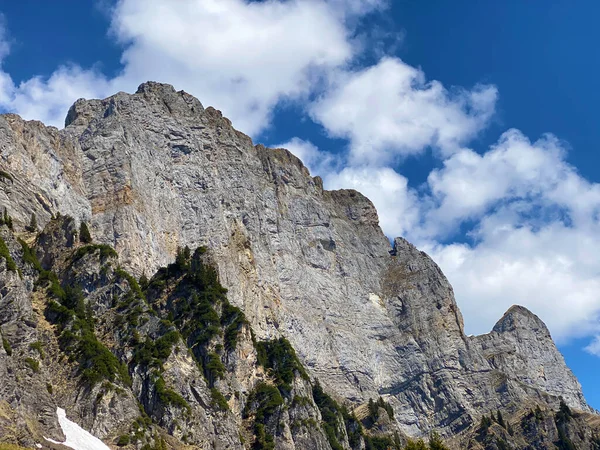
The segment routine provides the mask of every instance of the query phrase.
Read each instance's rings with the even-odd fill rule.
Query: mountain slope
[[[394,427],[414,437],[436,429],[446,436],[461,435],[477,426],[482,415],[500,409],[510,415],[533,403],[556,409],[561,396],[572,409],[588,411],[580,386],[553,343],[548,331],[538,318],[522,308],[511,308],[490,334],[467,338],[451,286],[432,259],[401,238],[395,239],[393,248],[378,226],[377,213],[370,201],[356,191],[325,191],[319,178],[312,178],[302,162],[285,150],[255,146],[214,108],[204,108],[198,100],[167,85],[148,82],[133,95],[121,93],[104,100],[80,100],[69,110],[64,131],[9,115],[0,116],[0,168],[6,175],[0,178],[0,204],[10,212],[17,232],[30,222],[32,213],[42,227],[57,213],[73,217],[75,231],[80,220],[89,223],[95,241],[116,248],[118,264],[136,276],[151,275],[174,260],[178,248],[207,248],[221,284],[227,288],[227,301],[241,309],[258,340],[287,337],[311,378],[318,378],[325,390],[353,408],[381,396],[394,408]],[[41,263],[52,266],[66,244],[48,245],[38,237]],[[21,289],[24,305],[37,293],[10,283],[10,290]],[[91,292],[82,285],[86,299]]]

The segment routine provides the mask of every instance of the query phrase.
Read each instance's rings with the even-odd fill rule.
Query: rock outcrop
[[[11,115],[0,116],[0,204],[11,215],[18,235],[35,215],[39,227],[50,225],[36,240],[41,264],[48,268],[59,267],[70,242],[54,242],[52,215],[72,216],[75,231],[80,221],[88,222],[95,242],[115,248],[120,266],[137,276],[154,274],[158,268],[172,263],[179,248],[207,248],[231,304],[241,309],[258,341],[287,337],[311,378],[319,380],[326,392],[352,409],[382,396],[394,409],[394,426],[411,437],[437,430],[447,436],[464,434],[478,424],[482,414],[499,409],[515,415],[524,404],[536,403],[557,409],[561,397],[574,410],[589,411],[579,385],[560,355],[543,323],[529,311],[513,306],[488,335],[467,338],[451,286],[432,259],[399,237],[392,247],[379,227],[377,213],[371,202],[355,190],[325,191],[319,178],[311,176],[300,160],[286,150],[256,146],[214,108],[204,108],[197,99],[168,85],[150,82],[142,85],[134,95],[119,93],[105,100],[79,100],[70,108],[63,131]],[[33,275],[19,280],[7,274],[0,302],[0,329],[3,336],[15,333],[14,317],[3,310],[16,307],[12,298],[18,295],[20,312],[31,308],[36,294]],[[201,374],[179,372],[193,363],[181,356],[164,362],[165,373],[171,370],[181,392],[203,383]],[[118,426],[98,418],[101,414],[71,400],[66,405],[82,417],[87,428],[101,432]],[[186,432],[211,425],[216,431],[201,442],[219,442],[221,434],[239,428],[240,411],[228,421],[219,421],[222,430],[203,419]],[[134,374],[130,401],[145,399],[143,377],[137,382]],[[240,371],[228,385],[236,385],[256,375]],[[76,278],[89,297],[94,282]],[[92,280],[103,270],[99,267],[85,269]],[[14,397],[0,391],[0,399],[14,405]],[[301,420],[316,420],[317,414],[309,411]],[[173,423],[157,424],[168,431],[177,429]],[[131,354],[119,357],[130,365]],[[227,441],[230,449],[242,444]],[[124,336],[112,336],[114,343]],[[306,436],[312,442],[322,438]]]

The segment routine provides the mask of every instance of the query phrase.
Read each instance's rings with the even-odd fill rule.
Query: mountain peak
[[[533,331],[549,336],[551,336],[544,322],[539,317],[523,306],[517,305],[512,305],[506,312],[500,320],[494,326],[493,331],[498,333],[511,332],[519,329]]]

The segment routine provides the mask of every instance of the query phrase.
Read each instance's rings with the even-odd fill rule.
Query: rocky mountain
[[[581,389],[539,318],[522,307],[513,306],[487,335],[467,337],[451,286],[433,260],[400,237],[391,245],[379,227],[377,213],[371,202],[355,190],[325,191],[320,178],[311,176],[300,160],[286,150],[256,146],[214,108],[204,108],[197,99],[166,84],[143,83],[134,95],[120,93],[103,100],[78,100],[69,110],[63,131],[8,114],[0,117],[0,206],[5,210],[0,231],[0,332],[4,344],[0,356],[0,439],[31,446],[64,439],[55,408],[64,408],[69,418],[111,445],[160,448],[188,448],[360,449],[395,447],[435,431],[456,448],[526,448],[533,432],[540,439],[537,448],[553,448],[562,436],[578,448],[593,448],[597,423],[582,394]],[[482,435],[482,419],[499,410],[511,425],[513,434],[493,420]],[[540,420],[525,430],[520,419],[538,408]]]

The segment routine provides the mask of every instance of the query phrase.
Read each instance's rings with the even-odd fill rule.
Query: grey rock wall
[[[144,83],[134,95],[119,93],[105,100],[78,100],[68,113],[64,131],[9,115],[0,116],[0,168],[11,174],[12,180],[0,179],[0,206],[6,206],[21,227],[34,212],[42,226],[57,211],[88,222],[95,240],[116,247],[122,265],[137,275],[153,273],[156,268],[172,261],[178,246],[209,247],[231,302],[242,308],[259,338],[287,336],[311,374],[338,397],[359,404],[382,395],[395,407],[397,423],[409,434],[417,435],[435,428],[447,434],[460,432],[488,411],[534,400],[557,404],[560,395],[575,409],[588,409],[578,383],[565,364],[544,325],[529,312],[513,307],[490,334],[467,339],[452,288],[436,264],[426,255],[399,237],[392,248],[378,225],[378,214],[370,201],[355,190],[325,191],[319,178],[311,176],[300,160],[284,149],[269,149],[251,142],[214,108],[204,108],[198,100],[165,84]]]

